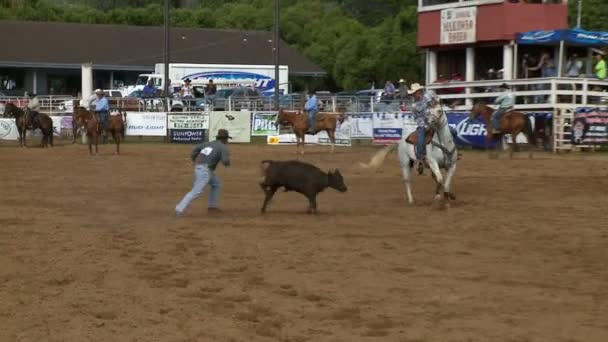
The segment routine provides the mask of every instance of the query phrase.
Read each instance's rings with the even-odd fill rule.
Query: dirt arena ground
[[[342,170],[350,190],[344,195],[330,189],[319,196],[320,216],[305,215],[306,200],[297,193],[278,193],[265,217],[258,213],[264,196],[258,186],[260,159],[294,159],[293,147],[231,145],[234,167],[217,171],[223,182],[222,216],[206,216],[206,196],[195,202],[184,218],[173,218],[173,207],[191,186],[190,145],[123,144],[124,155],[114,157],[111,146],[101,146],[102,156],[88,157],[85,145],[62,146],[51,149],[20,149],[4,142],[0,146],[0,341],[413,341],[608,342],[608,159],[598,154],[557,156],[537,153],[536,159],[488,160],[485,154],[465,151],[453,185],[457,200],[448,212],[430,208],[433,187],[430,176],[414,178],[415,206],[406,206],[396,154],[390,155],[379,174],[365,174],[355,167],[358,161],[369,160],[374,147],[341,148],[331,157],[324,148],[310,148],[306,159],[324,168],[337,167]]]

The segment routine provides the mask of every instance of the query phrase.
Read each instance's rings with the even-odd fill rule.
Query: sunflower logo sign
[[[15,124],[14,119],[0,119],[0,140],[17,140],[18,137],[17,128]]]
[[[277,136],[268,136],[267,139],[267,143],[270,145],[278,145],[279,143],[279,137]]]

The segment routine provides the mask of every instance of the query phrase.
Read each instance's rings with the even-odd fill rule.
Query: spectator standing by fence
[[[605,80],[607,76],[607,68],[606,61],[605,61],[603,53],[598,52],[596,55],[596,63],[594,67],[594,71],[595,77],[599,79],[600,80]]]
[[[387,80],[385,86],[384,90],[385,92],[385,96],[388,100],[392,100],[394,96],[395,91],[395,87],[393,83],[389,80]]]

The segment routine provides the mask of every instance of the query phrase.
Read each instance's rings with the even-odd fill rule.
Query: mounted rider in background
[[[501,134],[501,120],[504,115],[514,109],[515,100],[515,96],[511,91],[509,85],[504,83],[500,86],[500,90],[504,93],[497,98],[496,97],[495,104],[497,107],[492,116],[492,124],[493,134]]]

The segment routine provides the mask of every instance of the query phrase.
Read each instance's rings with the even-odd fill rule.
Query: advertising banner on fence
[[[170,142],[177,143],[187,143],[185,144],[199,143],[204,141],[204,129],[170,129],[169,134]]]
[[[228,130],[232,138],[231,142],[240,143],[249,143],[251,140],[251,112],[247,111],[227,111],[223,112],[211,112],[210,120],[209,139],[213,140],[220,128]]]
[[[370,113],[347,113],[347,115],[350,119],[351,125],[351,139],[371,139],[373,136],[373,113],[369,112]]]
[[[277,112],[253,112],[252,117],[252,125],[251,136],[261,136],[278,135],[279,130],[276,124],[277,116]]]
[[[0,140],[18,140],[18,131],[15,123],[15,119],[11,118],[2,118],[0,121]],[[61,136],[61,130],[69,128],[71,130],[72,116],[51,116],[53,124],[53,134],[56,136]],[[27,135],[29,137],[35,137],[42,136],[42,132],[38,129],[34,131],[28,130]]]
[[[272,145],[292,145],[296,144],[296,135],[293,133],[282,133],[277,135],[271,135],[267,136],[267,144]],[[305,135],[305,144],[318,144],[318,135]]]
[[[484,121],[480,119],[470,119],[470,114],[467,112],[451,112],[446,113],[449,125],[454,129],[455,135],[455,140],[458,145],[472,146],[481,148],[485,147],[486,126]],[[516,139],[517,144],[523,144],[527,143],[527,139],[524,134],[519,134]],[[549,113],[536,113],[529,117],[533,130],[535,125],[534,115],[545,116]],[[505,135],[506,142],[511,142],[511,135]],[[493,142],[490,146],[495,146],[497,142]]]
[[[0,140],[17,140],[19,136],[18,133],[17,127],[15,123],[15,119],[7,118],[0,118]]]
[[[127,112],[127,121],[126,134],[133,136],[167,136],[167,117],[166,113],[158,112]]]
[[[181,129],[194,130],[198,130],[209,129],[210,112],[203,112],[201,113],[179,114],[169,114],[167,119],[168,123],[168,129],[172,130]]]
[[[352,146],[351,135],[351,124],[350,119],[347,115],[342,123],[337,122],[335,134],[335,146]],[[332,144],[326,131],[322,131],[317,133],[318,137],[318,143],[321,145],[328,145]]]
[[[572,126],[572,133],[571,135],[572,143],[576,145],[608,145],[608,110],[590,109],[578,109],[574,116],[574,120]]]
[[[399,112],[380,112],[376,113],[373,113],[373,143],[376,144],[397,143],[401,137],[403,128],[403,120],[406,114]]]

